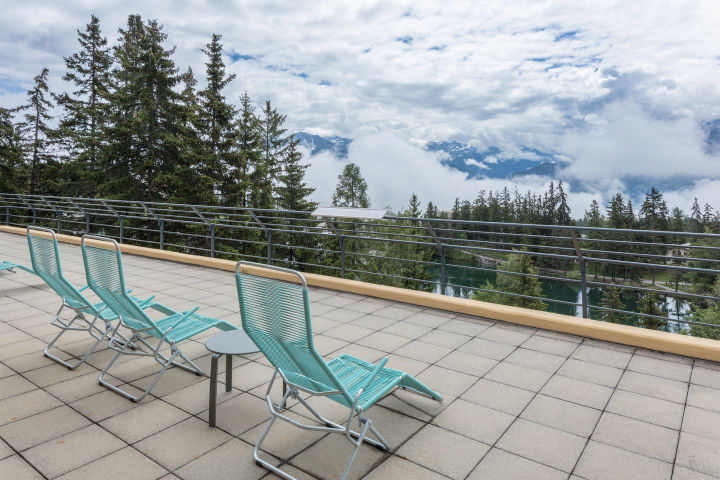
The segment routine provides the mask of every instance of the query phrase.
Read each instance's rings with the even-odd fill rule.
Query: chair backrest
[[[63,298],[66,304],[73,308],[81,309],[87,309],[88,313],[97,314],[92,305],[78,290],[75,286],[64,277],[61,266],[58,244],[55,232],[48,228],[32,226],[27,226],[27,240],[33,269],[36,274],[43,279],[50,288]],[[38,236],[37,232],[45,232]]]
[[[273,365],[290,381],[308,390],[319,393],[338,390],[352,403],[352,400],[315,348],[313,342],[307,285],[301,273],[293,270],[250,262],[242,261],[236,265],[236,281],[243,326],[244,330]],[[269,278],[242,272],[242,267],[247,265],[281,271],[299,277],[300,285],[286,281]]]
[[[115,313],[125,325],[133,329],[145,329],[154,328],[157,332],[162,333],[155,322],[133,301],[126,288],[124,278],[120,248],[116,241],[110,238],[92,235],[83,235],[81,239],[82,252],[88,286],[96,293],[109,309]],[[87,238],[93,240],[92,244],[86,243]]]

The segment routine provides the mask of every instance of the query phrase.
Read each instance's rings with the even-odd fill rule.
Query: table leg
[[[232,386],[232,358],[233,356],[228,354],[226,357],[226,373],[225,392],[231,392]]]
[[[216,427],[216,408],[217,386],[217,380],[218,362],[219,354],[213,354],[211,360],[210,383],[209,406],[209,425],[212,429]]]

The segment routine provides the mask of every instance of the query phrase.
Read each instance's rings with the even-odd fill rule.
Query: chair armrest
[[[81,292],[87,289],[88,289],[89,286],[87,285],[84,286],[78,289],[79,292]]]
[[[189,311],[183,313],[181,317],[170,327],[164,332],[166,333],[178,326],[178,325],[186,320],[192,316],[192,315],[200,308],[196,306],[195,308]]]
[[[362,391],[365,391],[372,383],[388,361],[388,357],[383,357],[373,370],[370,375],[365,381],[361,387]]]

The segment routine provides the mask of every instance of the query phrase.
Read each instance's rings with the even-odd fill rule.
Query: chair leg
[[[140,354],[136,353],[125,353],[132,342],[137,341],[147,345],[147,344],[137,333],[130,338],[128,342],[123,343],[121,349],[117,350],[117,353],[101,373],[99,377],[99,383],[109,389],[135,402],[139,402],[145,398],[156,384],[160,378],[171,365],[178,365],[174,360],[181,352],[175,348],[170,356],[164,363],[159,360],[157,354],[147,353]],[[115,362],[122,354],[141,355],[153,356],[163,367],[156,375],[148,388],[139,395],[135,396],[113,384],[104,380],[104,376],[110,369]]]
[[[70,322],[64,325],[52,323],[60,328],[60,331],[46,347],[44,350],[44,355],[49,358],[71,370],[76,369],[86,361],[90,354],[92,354],[99,345],[106,337],[106,335],[100,336],[93,335],[92,328],[95,328],[94,321],[89,324],[88,328],[80,328],[72,326],[76,320],[86,320],[81,312],[77,312]],[[65,333],[70,330],[79,331],[88,331],[96,341],[86,353],[73,364],[62,359],[53,354],[49,351],[60,338]],[[59,315],[65,305],[63,305],[58,311],[53,321],[59,321]]]
[[[259,451],[262,444],[271,429],[277,418],[274,414],[268,424],[259,438],[254,448],[253,454],[256,464],[265,468],[287,480],[297,480],[296,478],[279,469],[279,468],[262,459],[259,455]],[[283,409],[286,402],[291,393],[289,389],[284,395],[281,401],[277,406],[280,411]]]

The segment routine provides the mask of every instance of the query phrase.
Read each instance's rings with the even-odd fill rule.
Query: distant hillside
[[[325,137],[317,135],[310,134],[303,132],[295,133],[295,138],[300,141],[301,145],[309,149],[312,156],[325,151],[331,151],[339,158],[346,158],[348,153],[348,146],[352,141],[352,139],[336,136]]]

